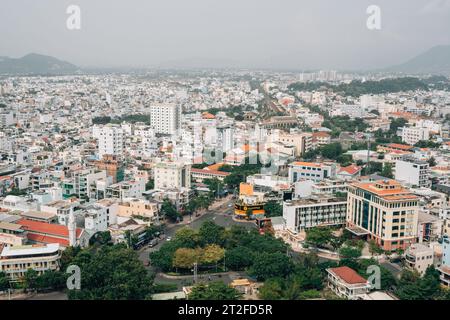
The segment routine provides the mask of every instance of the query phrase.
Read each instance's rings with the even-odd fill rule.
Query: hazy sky
[[[31,52],[46,54],[83,66],[146,66],[155,67],[162,66],[247,67],[311,69],[324,68],[347,69],[374,68],[400,63],[436,45],[450,44],[450,0],[257,0],[40,0],[0,0],[0,56],[19,57]],[[71,3],[81,7],[81,30],[70,31],[66,27],[66,9]],[[381,30],[371,31],[366,28],[366,10],[369,5],[378,5],[381,9]]]

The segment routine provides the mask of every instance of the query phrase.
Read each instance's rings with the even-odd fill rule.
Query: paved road
[[[183,223],[168,226],[165,231],[166,237],[173,237],[177,230],[187,226],[196,230],[200,228],[203,223],[209,220],[213,221],[217,224],[224,227],[229,227],[233,225],[241,225],[247,228],[254,228],[256,227],[254,223],[244,222],[238,222],[233,219],[234,203],[234,199],[227,199],[223,204],[213,210],[208,211],[201,216],[186,224],[181,224]],[[149,259],[149,253],[158,250],[166,240],[163,240],[155,246],[153,248],[145,247],[139,251],[139,258],[142,262],[146,264]],[[149,269],[153,270],[150,265]]]
[[[396,264],[392,263],[388,261],[387,261],[380,263],[380,264],[393,274],[394,277],[398,278],[400,275],[402,270],[401,267]]]
[[[36,294],[30,293],[26,294],[22,293],[16,294],[12,294],[10,298],[7,294],[4,294],[0,295],[0,300],[9,300],[9,298],[12,300],[68,300],[67,294],[64,292],[51,292],[47,293],[40,293]]]
[[[215,275],[213,274],[209,275],[201,274],[198,275],[197,280],[198,283],[205,283],[215,281],[221,281],[227,284],[231,283],[233,280],[242,278],[246,277],[246,272],[230,272],[223,274],[225,273]],[[155,283],[160,284],[175,284],[180,291],[183,286],[190,286],[194,284],[194,276],[192,275],[184,276],[177,279],[168,278],[163,275],[159,273],[155,276]]]

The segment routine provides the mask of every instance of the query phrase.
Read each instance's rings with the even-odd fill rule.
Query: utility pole
[[[225,261],[226,255],[226,251],[224,251],[224,263],[223,261],[224,266],[224,270],[226,273],[226,265]]]
[[[198,265],[196,261],[194,264],[194,270],[193,268],[194,274],[194,283],[197,283],[197,279]]]

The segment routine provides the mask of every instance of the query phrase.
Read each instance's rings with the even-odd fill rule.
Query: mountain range
[[[23,75],[53,75],[72,74],[79,70],[78,67],[68,62],[49,56],[32,53],[19,58],[0,57],[0,74]]]
[[[0,57],[0,74],[21,75],[54,75],[73,74],[79,72],[80,68],[73,64],[53,57],[39,54],[32,53],[19,58]],[[391,72],[398,73],[417,74],[450,75],[450,45],[442,45],[433,47],[427,51],[401,64],[374,71]],[[208,63],[204,61],[195,61],[195,66],[199,68],[203,67],[207,68],[212,62]],[[160,65],[163,68],[168,66]]]
[[[389,67],[383,71],[398,72],[412,74],[423,74],[446,75],[450,75],[450,45],[442,45],[440,46],[436,46],[421,54],[420,54],[406,62],[395,66]]]

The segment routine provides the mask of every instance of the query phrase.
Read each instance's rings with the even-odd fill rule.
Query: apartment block
[[[394,180],[380,180],[375,182],[361,183],[350,184],[348,193],[347,204],[347,229],[358,237],[364,237],[368,240],[373,240],[381,247],[385,250],[405,249],[417,240],[418,213],[419,209],[419,197],[413,194],[407,189],[402,187],[400,183]]]

